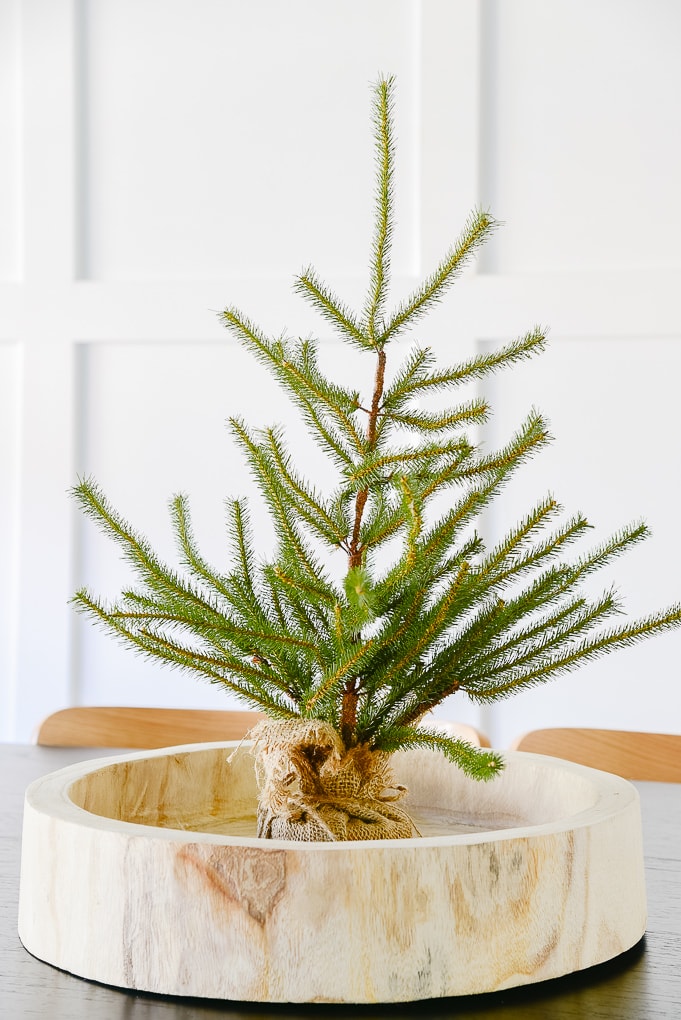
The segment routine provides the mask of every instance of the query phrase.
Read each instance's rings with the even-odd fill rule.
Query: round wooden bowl
[[[395,755],[395,777],[410,788],[406,804],[423,835],[419,839],[309,844],[255,838],[256,787],[253,761],[246,747],[223,743],[190,745],[80,763],[33,782],[26,794],[21,875],[19,933],[24,946],[36,957],[82,977],[125,988],[175,995],[269,1002],[390,1002],[487,992],[555,977],[608,960],[634,945],[645,933],[646,911],[638,793],[631,784],[615,776],[540,755],[508,753],[506,771],[486,785],[469,779],[437,753],[420,751]]]

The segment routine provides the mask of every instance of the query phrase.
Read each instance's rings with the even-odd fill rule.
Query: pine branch
[[[580,559],[573,569],[570,581],[573,584],[601,568],[623,552],[647,538],[650,533],[645,523],[639,522],[624,528],[617,532],[590,554]]]
[[[193,534],[187,497],[183,494],[176,494],[171,503],[171,518],[183,563],[198,580],[205,582],[218,593],[231,603],[232,599],[227,578],[214,572],[200,554]],[[250,576],[246,572],[245,577],[250,581]]]
[[[398,412],[410,398],[412,393],[411,384],[424,378],[426,371],[435,365],[435,359],[430,348],[416,348],[411,350],[395,375],[390,386],[386,388],[381,409],[383,413],[391,412]]]
[[[131,564],[140,578],[156,593],[184,606],[189,616],[197,609],[210,608],[213,612],[220,613],[222,608],[214,596],[198,590],[161,562],[154,554],[147,540],[136,534],[112,508],[106,498],[93,481],[82,479],[72,492],[85,514],[94,520],[121,548],[125,557]]]
[[[530,456],[548,442],[550,438],[543,418],[533,411],[526,421],[505,447],[493,454],[480,458],[476,461],[468,459],[458,462],[454,459],[438,473],[429,478],[419,494],[425,503],[439,491],[452,485],[481,478],[483,484],[478,491],[488,491],[487,501],[507,482],[514,471]]]
[[[281,378],[281,362],[283,358],[283,352],[280,345],[278,346],[271,343],[258,327],[237,309],[233,307],[227,307],[220,315],[223,324],[241,342],[248,348],[265,367],[275,372],[276,376]]]
[[[532,624],[513,631],[507,639],[501,642],[497,639],[487,647],[483,647],[470,655],[468,660],[472,666],[476,668],[482,663],[496,661],[506,653],[514,649],[527,644],[534,638],[540,638],[545,634],[551,632],[559,625],[573,620],[580,611],[586,608],[587,602],[584,597],[574,599],[548,616]],[[440,664],[444,669],[451,665],[447,660],[446,650],[442,651]],[[612,603],[612,612],[619,612],[619,607],[611,592],[609,596]],[[433,659],[432,668],[437,668]]]
[[[273,429],[267,429],[267,436],[272,457],[272,467],[277,470],[282,487],[286,489],[290,503],[317,534],[330,545],[343,545],[347,532],[343,522],[339,522],[332,517],[328,507],[324,505],[320,495],[309,488],[296,474],[291,465],[291,457],[285,448],[280,431]]]
[[[416,662],[451,623],[456,614],[461,598],[461,589],[470,570],[470,565],[464,561],[460,566],[456,576],[449,588],[428,611],[420,615],[420,629],[407,649],[392,663],[384,682],[390,684],[391,678],[397,676],[407,667]]]
[[[393,673],[390,678],[391,695],[385,699],[377,719],[390,717],[394,721],[411,722],[427,709],[434,707],[446,696],[463,685],[467,675],[464,667],[478,651],[489,648],[496,636],[509,630],[523,616],[547,605],[558,595],[567,571],[554,569],[541,577],[515,599],[507,603],[493,597],[489,599],[492,581],[483,582],[474,571],[469,572],[460,588],[456,602],[445,616],[439,615],[437,628],[431,630],[430,643],[419,648],[420,662],[413,656],[399,660],[400,644],[391,633],[389,643],[389,660],[394,664],[397,659],[403,671],[402,677]],[[439,603],[434,600],[432,608],[424,610],[418,605],[418,622],[426,621],[452,593],[447,588]],[[458,632],[450,633],[451,626],[482,602],[484,607]],[[420,670],[417,688],[412,689],[411,673],[416,666]],[[431,659],[428,668],[423,669],[424,656]],[[438,643],[444,647],[437,652]],[[453,664],[457,669],[452,673]]]
[[[533,634],[518,635],[519,640],[515,642],[515,653],[508,654],[511,648],[511,642],[506,642],[505,646],[496,647],[492,640],[487,653],[469,659],[469,670],[463,687],[468,691],[485,687],[495,677],[534,663],[541,663],[546,653],[572,643],[577,636],[591,629],[608,617],[620,611],[612,592],[607,592],[597,603],[585,606],[581,613],[575,614],[561,627],[547,620],[543,621],[543,626],[535,625]],[[518,644],[528,646],[518,650]],[[553,614],[552,620],[560,614]]]
[[[273,514],[282,535],[293,551],[296,559],[305,573],[313,582],[325,588],[332,593],[333,589],[299,533],[298,527],[289,514],[289,504],[286,493],[269,459],[266,447],[254,440],[244,422],[236,418],[230,418],[230,424],[233,432],[246,453],[262,492]]]
[[[249,603],[258,605],[259,600],[255,585],[255,556],[253,550],[253,539],[249,516],[245,503],[240,500],[236,499],[227,501],[228,527],[240,573],[240,580],[249,598]]]
[[[174,631],[181,630],[198,637],[220,654],[253,656],[265,653],[285,680],[280,688],[291,695],[291,679],[295,680],[295,672],[285,654],[292,649],[305,652],[308,660],[324,665],[316,643],[293,634],[288,629],[282,632],[272,627],[264,614],[260,613],[255,626],[244,626],[213,610],[208,606],[198,607],[190,616],[183,605],[177,606],[172,602],[141,597],[131,592],[122,606],[100,607],[110,621],[125,626],[128,632],[155,634],[157,637],[169,627]],[[274,672],[271,677],[272,683],[279,683]],[[91,609],[91,600],[82,603]]]
[[[448,553],[444,559],[439,551],[435,559],[440,565],[433,571],[432,578],[434,589],[440,582],[447,581],[451,578],[451,574],[456,571],[463,560],[471,562],[484,550],[484,544],[478,534],[474,533],[459,547]]]
[[[405,566],[407,570],[413,570],[416,564],[418,553],[418,545],[423,526],[423,507],[410,486],[406,477],[400,479],[403,496],[403,502],[410,525],[406,538],[406,545]]]
[[[306,636],[310,641],[319,642],[325,629],[320,627],[319,620],[310,613],[305,603],[305,599],[298,594],[298,585],[278,568],[270,564],[263,567],[263,577],[282,627],[287,630]]]
[[[429,349],[415,351],[405,367],[405,371],[397,376],[390,388],[386,390],[383,407],[387,410],[400,410],[406,399],[429,391],[438,390],[479,378],[500,368],[512,365],[542,351],[546,344],[546,332],[537,326],[522,337],[488,354],[481,354],[455,367],[438,371],[428,371],[435,362]]]
[[[346,390],[323,376],[317,365],[314,347],[309,340],[303,342],[298,356],[294,356],[290,351],[283,365],[291,380],[301,387],[304,399],[315,401],[319,408],[333,419],[354,451],[361,454],[364,450],[364,443],[360,434],[350,416],[358,407],[358,394]]]
[[[446,458],[446,469],[449,470],[453,464],[458,466],[470,456],[472,449],[464,438],[444,442],[424,444],[419,448],[398,450],[388,453],[370,456],[347,473],[348,482],[363,487],[370,484],[380,483],[390,479],[394,474],[409,470],[412,464],[425,476],[430,477],[445,469],[437,463]]]
[[[325,587],[317,584],[311,583],[304,578],[294,577],[292,573],[287,573],[285,569],[278,565],[273,565],[272,570],[282,585],[291,587],[306,596],[312,608],[319,614],[319,608],[322,604],[332,607],[336,605],[336,600],[331,592]]]
[[[441,299],[445,291],[454,281],[475,252],[494,230],[496,223],[488,213],[478,210],[472,213],[455,245],[447,254],[435,271],[430,275],[419,289],[403,304],[397,310],[378,339],[378,343],[382,345],[395,338],[408,322],[411,325],[433,305]]]
[[[387,295],[392,227],[392,211],[394,163],[392,113],[394,79],[390,77],[379,81],[374,91],[374,122],[377,169],[375,229],[372,251],[370,289],[365,306],[363,327],[373,346],[377,346],[378,320],[382,315]]]
[[[80,610],[89,614],[106,629],[154,659],[161,659],[226,686],[241,698],[247,700],[249,704],[275,714],[293,716],[294,712],[285,702],[266,692],[270,678],[260,670],[245,664],[230,656],[207,655],[194,649],[187,648],[160,636],[143,631],[139,633],[129,626],[124,619],[117,618],[99,602],[90,596],[86,589],[80,589],[72,600]]]
[[[421,555],[428,560],[436,556],[438,550],[447,549],[456,538],[460,531],[485,509],[499,490],[504,478],[498,471],[487,483],[474,487],[437,521],[424,535],[421,548]]]
[[[313,268],[308,266],[296,279],[294,283],[294,289],[318,310],[324,318],[337,328],[342,335],[351,342],[363,349],[371,348],[375,346],[371,339],[361,327],[350,310],[341,303],[325,286],[318,278]]]
[[[395,652],[400,639],[420,618],[428,600],[429,594],[434,591],[437,582],[438,566],[436,560],[426,560],[422,557],[417,557],[412,570],[407,569],[408,555],[409,551],[407,546],[397,562],[393,564],[389,572],[390,582],[386,584],[386,578],[374,581],[372,592],[375,616],[383,622],[382,630],[377,636],[384,651],[377,651],[377,657],[385,653],[386,661],[394,662]]]
[[[353,452],[354,440],[350,446],[346,438],[338,434],[337,430],[325,420],[325,416],[316,409],[311,400],[301,397],[297,400],[302,411],[304,419],[313,432],[317,433],[320,444],[342,470],[353,464]]]
[[[375,548],[398,532],[405,522],[404,506],[395,489],[372,487],[368,493],[359,533],[359,544],[366,553],[371,547]],[[333,499],[334,512],[346,520],[349,532],[352,528],[356,509],[357,491],[353,488],[343,488]]]
[[[363,628],[375,619],[372,581],[368,570],[364,567],[350,568],[345,578],[344,584],[345,604],[337,604],[335,608],[335,634],[342,636],[343,632],[360,634]]]
[[[549,572],[551,577],[559,578],[560,582],[556,588],[554,598],[564,594],[575,587],[582,579],[603,566],[630,546],[637,543],[646,537],[647,531],[644,525],[638,524],[622,530],[608,540],[587,556],[580,558],[575,565],[566,564]],[[501,571],[489,570],[487,564],[483,563],[479,569],[480,576],[488,576],[492,587],[499,589],[509,580],[515,579],[528,570],[537,568],[541,561],[549,559],[578,537],[590,526],[583,517],[577,516],[543,543],[530,549],[526,555],[513,562]]]
[[[566,653],[555,657],[547,657],[531,670],[512,673],[504,683],[491,686],[483,690],[470,691],[469,696],[480,702],[500,699],[518,690],[544,681],[554,674],[569,672],[583,661],[589,661],[612,649],[632,645],[643,638],[662,631],[674,628],[681,623],[681,605],[676,605],[661,613],[652,615],[642,620],[611,630],[591,639],[583,641]]]
[[[326,449],[343,465],[350,464],[353,452],[361,452],[361,438],[349,416],[357,403],[357,395],[325,380],[315,371],[314,358],[309,343],[304,343],[299,353],[282,340],[275,343],[270,342],[259,329],[235,308],[226,308],[221,316],[224,324],[275,376],[298,405],[306,422],[319,436]],[[324,420],[326,414],[333,418],[333,425]],[[340,437],[334,432],[337,427],[341,430]]]
[[[451,634],[449,643],[457,648],[457,661],[463,662],[473,658],[482,650],[493,646],[499,636],[512,630],[525,618],[532,618],[535,613],[546,610],[560,598],[564,572],[554,567],[537,578],[514,598],[506,601],[495,596],[488,586],[477,589],[479,608],[456,632]],[[444,667],[446,660],[446,647],[445,656],[439,659],[439,665]],[[474,578],[471,582],[474,586],[478,579]]]
[[[210,569],[198,552],[192,533],[187,502],[184,496],[175,496],[172,507],[173,520],[183,560],[194,576],[206,582],[225,599],[242,624],[253,629],[281,626],[282,622],[275,612],[273,619],[267,612],[268,598],[255,588],[255,561],[252,549],[252,539],[247,511],[239,500],[227,501],[229,532],[240,570],[227,576],[219,575]],[[137,605],[143,604],[152,609],[156,604],[153,599],[143,599],[136,593],[133,599]]]
[[[304,714],[308,717],[313,717],[309,715],[322,699],[327,698],[334,692],[342,689],[347,679],[361,673],[364,660],[374,644],[373,637],[359,644],[354,643],[348,646],[345,654],[335,666],[334,671],[322,678],[316,689],[304,707]]]
[[[481,567],[481,572],[492,573],[510,558],[515,555],[522,549],[529,538],[536,530],[543,528],[550,519],[560,512],[560,508],[552,496],[546,497],[514,528],[506,536],[490,553]]]
[[[333,592],[326,588],[323,581],[317,583],[309,578],[309,574],[301,570],[290,548],[284,545],[278,562],[265,566],[264,573],[272,590],[276,593],[280,607],[292,622],[290,629],[295,629],[316,645],[321,652],[327,643],[330,627],[330,617],[336,598]],[[321,591],[326,593],[322,601]]]
[[[468,776],[477,780],[487,781],[494,778],[504,767],[504,761],[501,755],[496,752],[475,747],[465,740],[453,738],[430,729],[402,726],[391,726],[382,731],[380,735],[374,739],[374,748],[388,752],[393,752],[397,750],[421,747],[440,752],[463,771]]]
[[[492,473],[503,472],[516,468],[538,449],[547,443],[550,439],[545,421],[536,411],[532,411],[522,426],[505,447],[493,454],[479,458],[478,462],[473,462],[457,469],[455,473],[450,470],[443,473],[442,478],[437,478],[424,490],[423,497],[427,497],[455,478],[459,480],[469,479]]]
[[[508,562],[509,557],[499,559],[495,570],[493,564],[484,563],[481,567],[482,571],[490,573],[497,587],[502,587],[509,580],[517,578],[527,571],[537,567],[542,560],[549,559],[562,550],[569,544],[581,537],[581,535],[592,526],[580,514],[570,520],[559,530],[549,537],[543,542],[529,549],[526,554]]]
[[[395,536],[406,525],[406,520],[402,506],[382,514],[378,512],[368,519],[365,518],[360,535],[360,545],[366,553],[370,552],[375,553],[381,545]],[[382,493],[378,493],[379,499]]]
[[[401,604],[411,605],[416,597],[404,580],[408,578],[422,591],[434,590],[445,568],[441,566],[459,532],[471,519],[484,501],[484,495],[478,490],[474,490],[465,499],[460,501],[438,526],[425,533],[418,543],[416,561],[411,569],[407,569],[407,557],[405,552],[383,575],[376,578],[374,585],[374,594],[378,614],[393,614]],[[471,547],[472,551],[478,550],[478,540]],[[456,570],[460,566],[461,560],[456,560]]]
[[[420,432],[429,432],[445,430],[464,424],[481,424],[486,421],[489,415],[489,405],[483,400],[477,399],[452,411],[439,412],[413,411],[409,413],[389,412],[384,412],[382,417],[384,421],[393,423],[400,426]]]

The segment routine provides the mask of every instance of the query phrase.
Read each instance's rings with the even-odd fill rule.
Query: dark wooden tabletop
[[[48,1018],[52,1020],[162,1020],[217,1017],[265,1018],[370,1017],[494,1018],[498,1020],[565,1020],[585,1017],[594,1020],[670,1020],[681,1015],[681,785],[638,782],[642,807],[649,919],[647,935],[636,947],[611,962],[560,979],[506,991],[474,997],[441,999],[401,1005],[369,1006],[269,1005],[167,997],[125,991],[85,981],[36,960],[23,949],[17,934],[17,918],[23,797],[26,786],[35,778],[74,762],[116,752],[0,744],[0,1016],[9,1018]]]

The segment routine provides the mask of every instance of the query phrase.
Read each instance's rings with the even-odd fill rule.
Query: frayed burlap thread
[[[414,834],[412,821],[406,811],[395,803],[405,795],[407,789],[395,784],[387,753],[371,751],[365,743],[346,751],[338,732],[324,720],[262,721],[248,734],[252,738],[260,791],[257,833],[259,837],[311,842],[322,841],[409,838]]]

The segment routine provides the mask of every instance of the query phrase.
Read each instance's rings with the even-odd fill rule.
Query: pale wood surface
[[[495,990],[557,977],[612,958],[638,943],[645,929],[646,912],[639,806],[635,789],[620,778],[533,754],[507,754],[506,768],[492,783],[476,784],[434,751],[410,751],[394,756],[395,779],[409,788],[403,805],[418,817],[438,818],[437,838],[310,844],[224,834],[223,820],[252,816],[258,798],[253,759],[246,747],[219,742],[125,755],[60,771],[30,786],[25,805],[19,930],[24,945],[41,959],[77,974],[109,984],[159,993],[271,1002],[383,1003]]]
[[[681,735],[601,729],[575,728],[549,728],[530,732],[515,741],[511,748],[517,750],[554,756],[613,773],[630,780],[674,782],[681,783]]]
[[[122,748],[156,748],[203,741],[240,740],[259,721],[266,717],[261,713],[252,711],[173,709],[155,707],[97,706],[79,706],[63,709],[51,714],[39,725],[35,737],[35,743],[47,746],[107,747]]]
[[[681,956],[681,851],[678,828],[681,787],[670,784],[637,783],[641,798],[649,916],[647,935],[641,944],[609,963],[559,979],[482,996],[426,1001],[386,1007],[335,1007],[328,1011],[323,1005],[295,1006],[295,1017],[309,1017],[396,1018],[422,1016],[440,1020],[445,1017],[486,1020],[582,1020],[585,1016],[613,1020],[638,1017],[648,1020],[668,1020],[679,1013],[681,978],[677,964]],[[24,745],[0,745],[0,932],[0,1000],[7,1017],[49,1017],[54,1020],[142,1020],[231,1017],[276,1020],[292,1015],[290,1009],[132,993],[85,981],[41,963],[22,949],[16,932],[20,838],[24,788],[33,779],[84,758],[83,752],[68,748],[47,748]],[[87,757],[106,753],[89,751]]]

